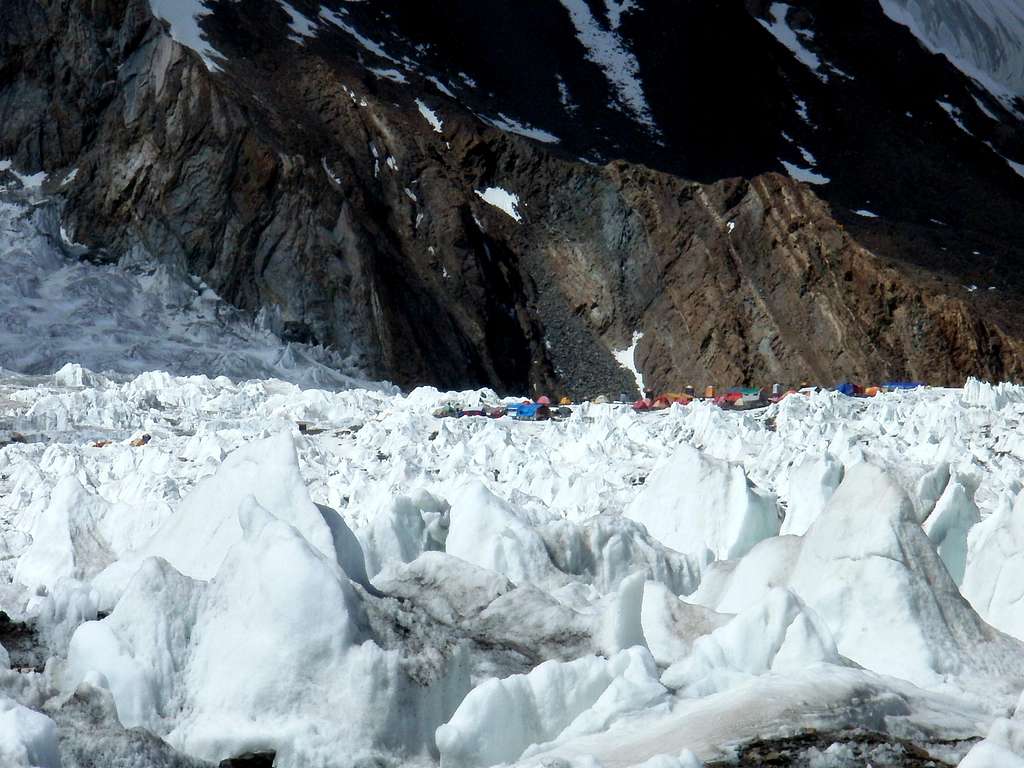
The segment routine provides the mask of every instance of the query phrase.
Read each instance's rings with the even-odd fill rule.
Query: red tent
[[[536,401],[537,404],[550,406],[552,402],[549,397],[545,395],[541,395]]]

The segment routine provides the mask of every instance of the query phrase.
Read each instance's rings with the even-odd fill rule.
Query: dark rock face
[[[931,744],[919,744],[885,734],[861,730],[847,730],[831,732],[807,731],[787,738],[765,739],[738,747],[736,758],[726,764],[743,768],[809,768],[827,759],[829,765],[854,767],[868,765],[878,768],[942,768],[953,764],[932,756],[933,752],[948,757],[954,755],[962,756],[971,746],[971,742],[942,742]],[[711,767],[725,764],[711,763]]]
[[[274,760],[276,756],[274,752],[261,752],[257,753],[249,753],[236,757],[224,760],[219,763],[219,768],[273,768]]]
[[[42,670],[46,659],[46,653],[43,645],[40,641],[34,626],[27,623],[12,621],[7,613],[0,609],[0,643],[8,653],[12,668],[20,668]]]
[[[60,702],[55,696],[46,708],[46,712],[56,723],[62,768],[187,768],[210,768],[211,764],[188,757],[176,751],[162,739],[141,728],[125,729],[118,720],[113,698],[108,690],[83,684],[70,696]],[[239,764],[245,766],[272,766],[272,761],[263,763],[256,762]]]
[[[220,72],[210,72],[195,52],[175,42],[144,0],[8,0],[0,6],[0,158],[51,173],[50,192],[66,197],[65,222],[75,238],[100,254],[162,260],[202,276],[224,297],[246,309],[279,305],[287,338],[334,344],[368,372],[400,383],[589,395],[634,390],[633,379],[610,354],[643,331],[636,358],[649,384],[660,390],[695,384],[903,377],[958,384],[967,375],[1018,378],[1024,366],[1021,319],[1024,181],[995,152],[1024,160],[1024,129],[1006,105],[979,91],[942,58],[930,55],[871,3],[802,2],[786,18],[823,63],[813,72],[764,30],[771,3],[699,1],[644,6],[615,19],[598,3],[533,0],[515,5],[450,0],[443,5],[392,2],[366,3],[290,3],[317,32],[305,38],[289,26],[290,12],[273,0],[210,2],[201,29],[222,58]],[[778,174],[781,160],[806,166],[800,147],[813,154],[830,184],[812,190]],[[618,81],[582,41],[585,24],[618,53]],[[478,193],[493,185],[517,194],[519,221],[483,200]],[[546,141],[531,140],[490,125],[517,127]],[[435,131],[416,100],[443,122]],[[962,131],[936,99],[958,110]],[[882,214],[871,220],[850,212],[860,207]]]

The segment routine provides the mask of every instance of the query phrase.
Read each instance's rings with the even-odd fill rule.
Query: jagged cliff
[[[972,375],[1012,379],[1024,373],[1024,324],[1019,320],[1022,181],[999,156],[1021,146],[1021,127],[1009,104],[979,93],[946,61],[911,47],[911,35],[892,22],[878,34],[909,43],[898,54],[923,84],[944,91],[961,127],[937,105],[934,117],[894,129],[883,97],[855,96],[869,85],[831,72],[847,96],[826,88],[812,106],[817,125],[776,136],[794,118],[791,106],[779,117],[770,99],[747,105],[749,123],[711,145],[718,117],[703,115],[688,129],[673,130],[681,117],[662,105],[666,76],[638,52],[631,71],[650,100],[630,101],[629,83],[586,84],[595,58],[562,50],[553,98],[563,105],[557,120],[543,110],[516,120],[498,109],[515,76],[483,62],[476,78],[448,53],[453,44],[418,11],[386,3],[363,9],[251,0],[211,3],[199,26],[210,45],[205,60],[142,0],[6,0],[0,6],[0,154],[20,169],[49,171],[48,192],[64,199],[64,225],[97,259],[154,259],[203,276],[224,297],[244,308],[280,307],[286,337],[333,344],[369,373],[404,384],[489,385],[505,391],[542,390],[584,395],[633,389],[633,378],[611,354],[642,332],[635,359],[652,386],[910,376],[944,384]],[[732,22],[750,57],[766,56],[767,69],[736,88],[806,89],[818,95],[825,67],[811,72],[765,31],[781,4],[722,2],[701,8],[684,2],[667,20],[681,25],[684,12]],[[532,27],[547,44],[560,35],[578,46],[580,17],[555,3],[532,3],[505,31],[509,47]],[[618,20],[589,18],[609,35],[654,43],[648,7]],[[831,29],[845,12],[810,2],[786,12],[784,23]],[[499,8],[452,1],[448,24],[481,24],[492,37]],[[813,189],[779,172],[809,154],[814,145],[815,173],[831,172],[833,182]],[[880,116],[879,136],[854,139],[847,134],[866,102]],[[872,177],[879,218],[851,213]],[[480,193],[493,186],[517,196],[509,211],[488,203]],[[971,144],[963,134],[982,109],[994,116]],[[708,85],[689,75],[682,80],[688,104]],[[830,137],[832,106],[847,133]],[[796,38],[823,45],[833,39],[823,33]],[[835,43],[844,73],[855,65]],[[525,57],[529,51],[497,50],[492,56]],[[920,147],[901,142],[915,132],[925,141]],[[391,34],[392,48],[373,42]],[[733,104],[729,119],[746,119]],[[868,21],[886,21],[878,8]]]

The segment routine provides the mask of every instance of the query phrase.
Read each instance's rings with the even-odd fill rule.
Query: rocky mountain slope
[[[8,0],[0,6],[0,133],[1,183],[18,188],[14,173],[47,172],[41,192],[62,202],[64,229],[98,261],[157,261],[199,276],[243,310],[278,306],[283,337],[332,345],[369,374],[395,381],[588,395],[634,389],[634,378],[613,355],[637,340],[634,359],[650,386],[674,389],[686,384],[910,377],[946,384],[973,375],[1010,379],[1024,372],[1022,285],[1024,127],[1015,95],[971,80],[951,61],[931,51],[876,3],[697,1],[674,3],[548,0],[516,4],[453,0],[440,4],[216,0],[204,4],[166,0]]]

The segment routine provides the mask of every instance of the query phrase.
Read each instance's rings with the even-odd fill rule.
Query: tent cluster
[[[791,395],[808,395],[819,391],[823,391],[823,387],[803,385],[799,388],[789,388],[784,390],[781,384],[774,384],[771,389],[742,387],[733,387],[719,393],[714,385],[706,387],[701,397],[696,394],[693,387],[686,387],[683,393],[668,393],[657,396],[649,389],[644,393],[644,397],[634,402],[632,408],[639,412],[665,410],[675,403],[685,404],[698,399],[712,402],[722,408],[730,410],[746,410],[765,407],[778,402]],[[832,390],[851,397],[872,397],[882,392],[914,389],[924,385],[920,382],[902,381],[892,381],[879,385],[863,386],[847,381],[843,381],[835,386]]]
[[[463,408],[459,405],[450,403],[434,411],[433,415],[438,418],[482,417],[489,418],[501,418],[506,416],[519,421],[540,421],[565,419],[571,416],[571,400],[563,397],[556,406],[545,394],[534,400],[526,400],[516,403],[509,403],[492,406],[485,404],[477,408]]]
[[[699,396],[690,385],[680,392],[667,392],[656,396],[652,390],[646,390],[642,398],[632,403],[633,411],[645,412],[666,410],[675,404],[686,405],[695,400],[709,401],[726,410],[748,410],[762,408],[793,395],[808,395],[826,389],[822,387],[803,385],[799,388],[784,389],[779,383],[770,388],[732,387],[720,392],[713,386],[707,386]],[[469,409],[455,403],[449,403],[434,411],[433,415],[438,418],[482,417],[494,419],[508,417],[518,421],[534,421],[561,420],[571,416],[573,402],[565,396],[556,404],[545,394],[535,399],[492,405],[484,404]],[[879,385],[863,386],[845,380],[831,389],[849,397],[872,397],[882,392],[913,389],[924,385],[918,382],[892,381]],[[603,394],[589,401],[598,404],[629,403],[628,396],[622,393],[616,401]]]
[[[710,401],[722,408],[737,410],[744,410],[763,407],[782,398],[779,396],[769,395],[763,390],[758,388],[732,387],[719,394],[714,386],[707,386],[702,396],[698,396],[692,387],[686,387],[683,393],[667,393],[657,396],[648,389],[642,398],[633,403],[633,409],[639,412],[664,410],[676,403],[685,405],[695,400],[703,400]]]
[[[886,382],[880,385],[863,386],[847,381],[843,381],[832,388],[837,392],[852,397],[872,397],[882,392],[889,392],[903,390],[910,390],[925,386],[923,382],[905,381],[892,381]]]

